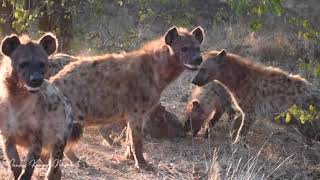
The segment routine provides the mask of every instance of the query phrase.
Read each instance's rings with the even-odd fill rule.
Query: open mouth
[[[29,92],[34,93],[38,92],[40,88],[41,87],[31,87],[27,85],[24,85],[24,86]]]
[[[198,65],[186,64],[183,65],[190,70],[197,70],[198,69]]]

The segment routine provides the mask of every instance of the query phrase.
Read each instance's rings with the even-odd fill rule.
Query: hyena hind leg
[[[223,108],[216,108],[216,109],[212,117],[208,123],[205,128],[204,138],[208,138],[209,134],[210,131],[221,118],[222,114],[223,116],[224,110]]]

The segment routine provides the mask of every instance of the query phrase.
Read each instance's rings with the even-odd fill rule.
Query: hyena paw
[[[60,180],[62,176],[62,173],[60,168],[55,172],[51,171],[47,173],[46,177],[44,178],[47,180]]]
[[[154,171],[155,170],[153,166],[152,165],[147,163],[148,162],[143,162],[145,163],[136,163],[134,168],[137,170]]]
[[[81,169],[83,168],[87,168],[90,166],[87,164],[88,163],[82,160],[79,160],[77,163],[77,167]]]

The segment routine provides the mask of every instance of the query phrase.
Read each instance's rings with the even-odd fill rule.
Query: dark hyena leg
[[[49,157],[50,159],[49,154],[45,153],[42,153],[40,157],[41,162],[44,164],[48,164],[49,162]]]
[[[224,109],[219,107],[216,107],[215,111],[212,117],[206,126],[205,129],[204,137],[207,138],[208,138],[209,133],[210,129],[210,128],[214,127],[216,123],[220,120],[222,115],[223,115],[224,111]]]
[[[35,137],[35,138],[32,142],[31,146],[28,149],[28,151],[25,170],[24,170],[19,178],[20,179],[22,180],[27,179],[31,179],[34,169],[37,164],[40,157],[42,148],[42,144],[41,137]],[[41,133],[36,133],[39,134]]]
[[[61,169],[60,168],[60,164],[62,163],[64,148],[66,143],[62,141],[58,141],[54,146],[52,151],[50,155],[49,166],[49,168],[46,175],[46,179],[51,180],[60,180],[62,175]]]
[[[237,114],[234,110],[234,113],[229,114],[229,119],[232,120],[233,124],[233,128],[231,132],[231,136],[233,143],[234,143],[238,142],[241,134],[240,134],[242,131],[244,121],[245,117],[244,113]]]
[[[75,154],[72,148],[69,149],[64,152],[64,154],[67,158],[71,164],[76,165],[74,164],[78,165],[79,168],[83,168],[88,167],[88,164],[84,161],[78,158]]]
[[[133,151],[132,153],[131,146],[131,140],[132,142],[131,137],[131,129],[129,125],[129,121],[127,124],[126,135],[126,141],[127,147],[125,155],[125,158],[129,160],[129,159],[134,160]]]
[[[142,132],[142,124],[143,116],[139,116],[138,114],[135,114],[131,116],[128,122],[128,129],[130,129],[129,137],[131,141],[130,143],[131,145],[131,150],[133,154],[135,161],[135,167],[137,168],[146,167],[147,165],[147,163],[144,158],[142,152],[143,145],[142,143],[143,139]]]
[[[7,162],[9,163],[9,165],[14,177],[14,179],[18,179],[22,171],[21,163],[18,152],[17,151],[15,141],[10,138],[4,140],[3,148],[3,152]]]
[[[244,117],[240,117],[236,119],[233,125],[233,130],[234,134],[236,131],[238,134],[238,136],[246,136],[248,133],[251,126],[255,121],[256,120],[256,116],[252,113],[246,113],[246,117],[244,121]]]

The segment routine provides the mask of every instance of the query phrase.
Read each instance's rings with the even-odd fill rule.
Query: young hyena
[[[196,75],[192,81],[194,85],[202,86],[213,80],[217,80],[224,84],[231,92],[246,116],[242,129],[241,134],[246,135],[250,127],[257,118],[268,119],[273,119],[281,113],[287,111],[291,106],[296,105],[306,110],[310,105],[314,105],[318,111],[320,108],[320,91],[317,89],[304,79],[297,75],[292,75],[280,69],[272,67],[267,67],[247,60],[239,56],[228,53],[224,50],[219,51],[221,52],[213,51],[209,52],[203,55],[204,62],[201,65]],[[312,129],[317,126],[307,123],[301,129]],[[235,122],[234,129],[238,129],[241,125],[241,120]],[[315,133],[319,133],[320,131],[316,129]]]
[[[45,79],[49,79],[51,77],[55,75],[66,66],[66,65],[72,63],[70,62],[75,62],[77,59],[74,57],[66,54],[58,53],[51,56],[49,58],[48,65],[48,69],[46,73],[45,74]]]
[[[187,107],[185,130],[193,132],[193,136],[196,136],[204,122],[207,120],[209,120],[205,128],[205,132],[204,136],[208,138],[209,129],[215,125],[220,119],[223,114],[226,113],[229,115],[229,119],[232,120],[240,118],[242,122],[244,119],[244,114],[242,110],[236,101],[231,93],[223,84],[216,80],[214,80],[201,87],[197,86],[193,89],[192,94],[192,99],[188,102]],[[233,137],[235,137],[236,133],[232,132]]]
[[[50,154],[49,168],[45,178],[50,179],[61,179],[61,171],[59,165],[63,157],[63,152],[67,141],[71,134],[74,116],[71,109],[71,105],[58,89],[43,78],[47,69],[48,57],[56,51],[57,47],[57,40],[52,34],[46,34],[38,42],[29,40],[27,36],[18,37],[14,35],[7,37],[2,41],[1,48],[2,54],[6,56],[1,60],[0,75],[0,137],[2,141],[4,155],[13,173],[14,179],[31,179],[36,164],[42,152],[46,152]],[[17,152],[16,145],[23,147],[28,150],[25,168],[23,172],[19,156]]]
[[[142,154],[142,136],[141,129],[143,116],[150,111],[158,104],[161,93],[164,89],[184,71],[184,66],[194,70],[202,61],[200,50],[200,45],[203,40],[203,30],[199,27],[190,32],[183,28],[173,27],[162,37],[148,43],[138,50],[124,54],[108,54],[98,57],[83,57],[76,61],[67,65],[56,75],[50,78],[50,82],[55,83],[71,101],[72,106],[75,111],[77,119],[82,122],[84,126],[108,124],[125,119],[127,122],[127,142],[130,142],[127,147],[126,157],[135,160],[135,167],[139,167],[147,164]],[[71,150],[65,153],[75,155]]]

